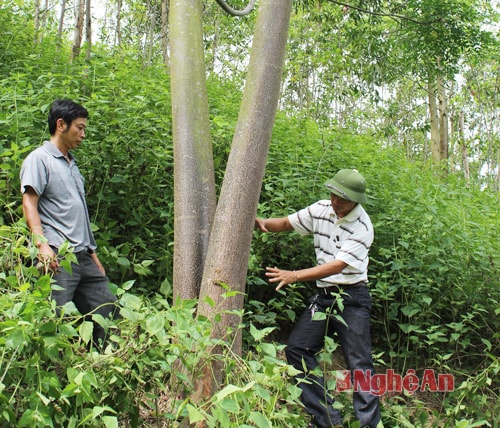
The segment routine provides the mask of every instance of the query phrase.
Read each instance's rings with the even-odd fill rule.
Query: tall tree
[[[85,5],[85,0],[78,0],[77,7],[75,17],[75,23],[73,43],[72,50],[72,59],[74,59],[78,56],[80,52],[83,34],[84,19]]]
[[[62,45],[62,38],[64,26],[64,20],[66,9],[67,0],[62,0],[60,13],[58,29],[57,36],[57,50],[59,51]]]
[[[236,353],[241,353],[241,336],[238,327],[241,320],[237,312],[242,310],[251,240],[265,166],[279,97],[291,9],[292,0],[263,0],[259,5],[246,83],[236,128],[216,212],[205,263],[198,305],[198,315],[216,321],[212,333],[213,337],[225,340],[232,345]],[[199,396],[209,396],[221,383],[221,371],[211,366],[197,389]]]
[[[206,84],[202,26],[202,0],[186,0],[181,2],[172,2],[170,11],[171,79],[171,91],[174,149],[174,272],[173,276],[174,298],[193,299],[198,297],[205,258],[216,205],[214,172],[210,133],[207,89]]]
[[[122,6],[122,0],[117,0],[116,7],[116,17],[115,38],[115,45],[121,47],[122,43],[122,26],[121,22]]]
[[[165,65],[169,65],[168,39],[168,26],[169,4],[169,0],[161,0],[161,23],[162,21],[161,30],[161,41],[163,61]]]
[[[86,57],[87,61],[90,60],[92,47],[92,23],[91,4],[91,0],[86,0],[86,4],[85,5],[86,9],[85,18],[86,45]]]

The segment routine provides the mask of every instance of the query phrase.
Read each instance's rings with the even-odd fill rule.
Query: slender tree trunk
[[[468,158],[467,147],[465,139],[464,112],[461,110],[459,118],[459,132],[461,152],[461,160],[464,177],[467,183],[470,183],[470,172]]]
[[[162,47],[163,61],[168,68],[169,64],[169,60],[168,43],[169,45],[168,36],[169,33],[168,28],[168,24],[169,4],[169,0],[161,0],[161,18],[162,24],[161,33]]]
[[[63,32],[64,24],[64,18],[66,10],[66,6],[67,0],[62,0],[61,4],[61,8],[57,37],[57,50],[59,53],[62,43]]]
[[[86,5],[85,24],[86,30],[86,60],[89,61],[91,57],[92,41],[92,27],[91,4],[91,0],[86,0]]]
[[[81,45],[83,33],[84,17],[85,4],[85,0],[78,0],[78,7],[76,13],[76,20],[74,33],[74,37],[72,49],[72,60],[79,56]]]
[[[39,23],[39,27],[38,30],[42,29],[47,28],[47,19],[49,4],[48,0],[45,0],[43,8],[43,10],[39,11],[40,15]],[[38,31],[37,34],[37,43],[41,43],[43,40],[43,31]]]
[[[429,110],[431,131],[431,158],[435,164],[439,164],[440,158],[440,137],[439,124],[438,105],[436,93],[436,84],[432,80],[429,84],[428,88]]]
[[[39,40],[40,24],[40,13],[41,15],[40,6],[40,0],[35,0],[34,5],[35,10],[34,15],[34,32],[35,34],[34,41],[35,45]]]
[[[154,45],[155,26],[156,22],[156,6],[151,1],[149,4],[149,29],[148,34],[149,32],[148,38],[149,42],[147,45],[147,56],[146,63],[151,65],[152,60]]]
[[[173,278],[174,288],[174,299],[193,299],[198,297],[206,253],[216,205],[214,170],[210,134],[208,100],[204,59],[202,13],[202,0],[173,1],[170,8],[171,82],[171,89],[174,147],[174,270]]]
[[[265,166],[279,97],[292,0],[262,0],[259,6],[247,78],[236,129],[218,204],[207,255],[198,305],[198,316],[206,317],[214,322],[212,337],[226,341],[236,353],[241,354],[241,333],[239,326],[241,319],[236,313],[242,310],[246,283],[246,277],[251,240]],[[197,384],[195,398],[209,396],[221,385],[222,371],[218,363],[213,360],[203,366],[205,377]],[[219,348],[207,350],[207,357],[219,353]]]
[[[121,20],[122,0],[117,0],[116,20],[115,41],[115,45],[121,47],[122,43],[122,37]]]
[[[449,141],[449,133],[448,110],[448,106],[446,90],[444,84],[442,77],[440,76],[438,79],[439,112],[440,124],[439,123],[440,132],[439,159],[441,162],[448,159]]]

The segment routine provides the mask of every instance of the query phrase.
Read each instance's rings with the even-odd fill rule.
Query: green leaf
[[[243,387],[239,387],[235,385],[230,384],[225,387],[215,395],[216,401],[220,401],[229,395],[233,394],[237,392],[244,392],[250,389],[254,386],[255,382],[256,381],[253,381],[248,383]]]
[[[271,421],[261,413],[255,412],[251,412],[250,415],[250,420],[255,423],[256,426],[260,428],[271,428],[272,426]]]
[[[265,354],[275,358],[277,354],[276,351],[276,347],[274,344],[270,343],[261,343],[259,346]]]
[[[192,405],[191,404],[187,404],[187,408],[189,417],[189,420],[191,424],[203,421],[207,420],[206,419],[202,412]]]
[[[250,333],[256,342],[260,342],[265,337],[273,331],[275,330],[275,327],[267,327],[263,329],[260,330],[256,328],[253,324],[250,324]]]
[[[79,325],[78,330],[79,334],[85,344],[87,344],[91,341],[94,327],[92,322],[88,321],[84,321]]]
[[[164,329],[165,322],[164,321],[164,317],[160,314],[158,314],[153,316],[146,319],[146,331],[147,331],[149,335],[153,336]]]
[[[118,418],[114,416],[103,416],[102,419],[106,428],[118,428]]]

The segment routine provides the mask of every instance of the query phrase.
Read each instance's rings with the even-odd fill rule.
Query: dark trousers
[[[332,336],[335,332],[342,349],[347,368],[351,371],[351,377],[354,369],[370,371],[374,373],[371,351],[370,318],[371,300],[368,289],[363,286],[344,290],[342,294],[343,306],[338,304],[337,298],[321,291],[309,300],[310,305],[303,313],[290,335],[285,351],[288,362],[298,370],[302,371],[303,375],[299,376],[299,385],[302,390],[301,399],[307,410],[311,414],[316,425],[322,427],[329,427],[341,424],[342,419],[339,411],[333,408],[333,399],[326,389],[323,376],[319,376],[309,373],[318,366],[316,355],[323,347],[325,335]],[[380,420],[379,398],[369,392],[355,391],[353,397],[353,405],[356,418],[360,421],[360,426],[374,428]],[[325,312],[329,311],[331,315],[321,320],[311,320],[315,311]],[[345,324],[333,315],[335,310],[341,316]]]
[[[62,268],[53,276],[57,284],[62,289],[52,289],[52,297],[56,302],[59,312],[61,307],[67,303],[73,301],[79,312],[84,315],[89,314],[99,314],[105,317],[116,317],[117,308],[115,304],[116,298],[111,292],[108,285],[109,281],[107,277],[100,271],[89,253],[85,251],[75,253],[79,264],[71,263],[72,270],[71,274]],[[103,327],[94,322],[93,340],[95,345],[105,340],[105,331]]]

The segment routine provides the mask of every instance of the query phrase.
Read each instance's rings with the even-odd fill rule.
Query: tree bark
[[[459,118],[459,131],[461,151],[461,158],[462,168],[465,180],[469,185],[470,181],[470,171],[468,159],[467,147],[465,139],[465,135],[464,112],[461,110]]]
[[[81,45],[83,32],[84,18],[85,0],[78,0],[78,8],[76,12],[76,20],[74,33],[74,37],[72,49],[72,60],[79,56]]]
[[[35,32],[34,42],[35,44],[39,42],[40,21],[40,13],[41,15],[40,6],[40,0],[35,0],[34,5],[35,9],[34,16],[34,34]]]
[[[243,308],[249,252],[262,181],[279,97],[292,0],[262,0],[258,12],[247,78],[235,133],[215,217],[204,270],[198,308],[198,316],[206,317],[214,322],[212,337],[226,341],[236,353],[241,354],[241,332],[238,327],[241,319],[236,313]],[[207,397],[221,385],[222,371],[215,362],[211,361],[203,379],[197,386],[197,397]],[[208,356],[218,353],[217,348],[207,351]]]
[[[62,44],[62,39],[64,24],[64,18],[66,10],[66,6],[67,0],[62,0],[61,4],[61,8],[57,37],[57,52],[59,52]]]
[[[85,16],[86,38],[86,60],[89,61],[91,57],[92,43],[92,27],[91,4],[91,0],[86,0],[86,12]]]
[[[122,43],[122,39],[121,20],[122,0],[117,0],[116,21],[115,43],[116,46],[121,47]]]
[[[439,157],[440,162],[448,159],[449,137],[448,109],[448,106],[446,90],[444,84],[443,79],[440,75],[437,80],[438,82],[439,112],[440,124],[439,122],[440,132]]]
[[[440,133],[439,128],[438,109],[438,105],[436,93],[436,83],[430,80],[428,88],[429,112],[430,117],[431,137],[431,158],[434,164],[438,164],[440,160],[439,148],[440,146]]]
[[[146,63],[151,65],[154,46],[155,33],[156,15],[156,5],[152,1],[148,3],[148,12],[149,22],[148,29],[149,27],[147,41],[148,39],[147,48],[147,54]]]
[[[202,0],[184,0],[172,2],[170,11],[171,77],[171,90],[174,146],[174,256],[173,277],[174,299],[193,299],[198,297],[206,253],[216,205],[214,170],[210,135],[209,116],[204,57],[202,25]]]
[[[161,30],[162,50],[163,60],[164,64],[168,67],[169,66],[168,37],[168,26],[169,4],[169,0],[161,0],[161,18],[162,26]]]

